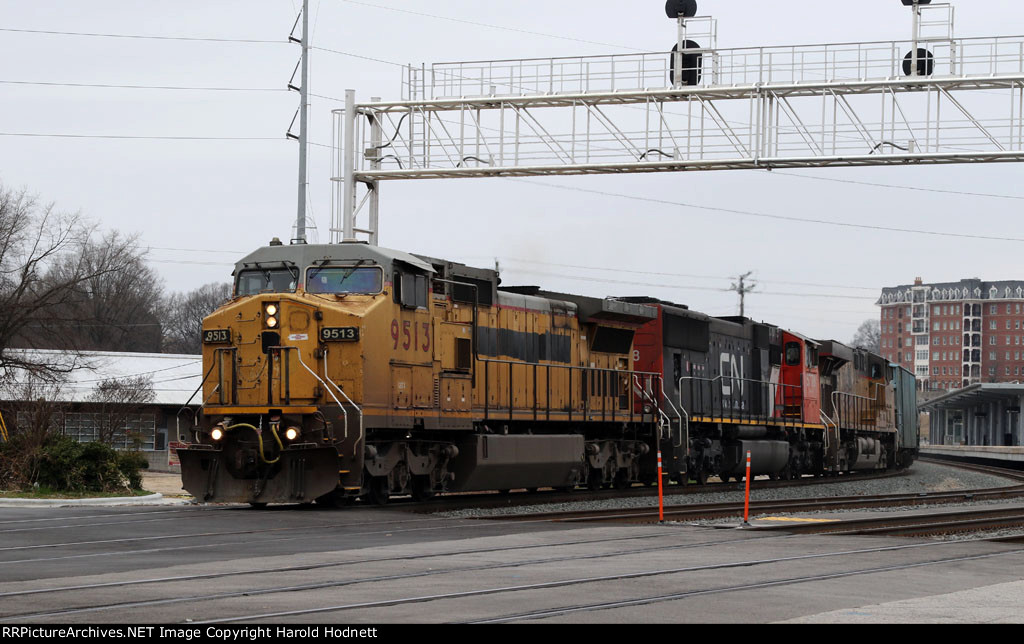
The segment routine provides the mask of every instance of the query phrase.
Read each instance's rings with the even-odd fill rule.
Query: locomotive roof
[[[370,245],[364,242],[346,242],[338,244],[311,244],[271,245],[257,249],[236,263],[233,275],[240,271],[258,264],[265,265],[286,262],[302,268],[322,260],[371,260],[388,269],[395,262],[401,262],[430,273],[436,272],[431,265],[409,253]]]
[[[644,323],[657,317],[657,309],[652,305],[628,302],[613,298],[600,298],[547,291],[535,286],[523,287],[501,287],[502,291],[524,295],[529,295],[576,304],[580,321],[587,323],[603,320],[608,321],[631,323]]]

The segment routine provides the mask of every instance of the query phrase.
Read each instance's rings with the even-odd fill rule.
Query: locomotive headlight
[[[278,315],[280,310],[279,308],[279,304],[275,303],[269,303],[264,305],[263,309],[264,317],[264,327],[273,329],[279,327],[279,322]]]
[[[219,428],[214,428],[210,434],[212,441],[220,441],[223,437],[223,431]]]
[[[286,440],[293,441],[298,438],[299,432],[297,428],[293,427],[289,427],[285,433]]]

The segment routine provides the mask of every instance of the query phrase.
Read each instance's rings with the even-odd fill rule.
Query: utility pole
[[[745,295],[751,292],[756,288],[757,284],[756,282],[746,285],[745,281],[752,276],[753,272],[749,272],[738,277],[738,283],[732,283],[730,290],[738,293],[740,298],[740,316],[745,318]]]
[[[302,35],[301,40],[295,37],[294,32],[298,22],[298,18],[288,40],[301,44],[302,51],[300,63],[301,67],[300,86],[296,87],[289,82],[289,89],[300,91],[300,104],[299,109],[300,131],[298,138],[299,144],[299,161],[298,202],[295,238],[293,242],[306,243],[306,214],[307,192],[308,112],[309,105],[308,94],[308,74],[310,49],[309,26],[309,0],[303,0],[303,7],[301,12],[302,28]],[[290,139],[295,137],[289,133]]]

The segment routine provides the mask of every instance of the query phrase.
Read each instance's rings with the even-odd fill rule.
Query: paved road
[[[766,535],[751,531],[681,525],[607,526],[442,519],[391,508],[336,511],[276,507],[262,512],[240,507],[165,506],[104,508],[0,508],[0,623],[106,622],[147,623],[239,619],[245,623],[274,622],[376,623],[499,620],[595,623],[841,621],[1024,620],[1019,610],[1024,584],[1024,545],[930,542],[889,538]]]

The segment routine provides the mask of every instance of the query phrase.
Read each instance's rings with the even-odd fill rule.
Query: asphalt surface
[[[768,534],[732,526],[677,524],[632,526],[528,522],[421,514],[399,507],[334,510],[280,506],[258,511],[244,506],[192,505],[176,475],[147,473],[145,488],[161,495],[158,505],[119,505],[114,507],[0,506],[0,624],[126,623],[131,624],[215,622],[365,624],[470,622],[555,623],[991,623],[1024,621],[1024,544],[845,536]]]
[[[889,538],[765,535],[755,531],[686,525],[602,526],[439,518],[396,509],[361,508],[337,511],[283,507],[260,511],[238,506],[185,506],[94,508],[0,508],[0,623],[177,623],[236,619],[244,623],[393,623],[511,621],[589,623],[758,623],[780,621],[1020,621],[1019,601],[1024,583],[1024,546],[983,542],[945,543]]]

